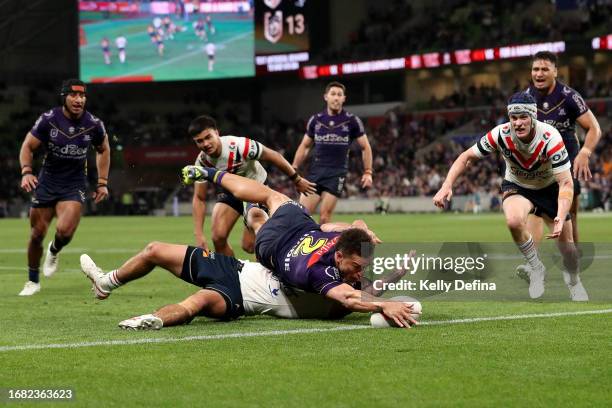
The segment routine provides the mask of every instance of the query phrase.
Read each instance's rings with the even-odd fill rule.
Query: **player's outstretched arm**
[[[445,208],[447,202],[449,202],[452,197],[452,188],[457,178],[464,172],[468,165],[468,162],[476,161],[480,158],[473,152],[472,148],[469,148],[460,155],[454,162],[449,171],[447,176],[440,189],[433,198],[434,205],[440,208]]]
[[[303,163],[308,155],[314,144],[314,140],[307,134],[305,134],[301,142],[296,151],[292,165],[297,171]]]
[[[408,328],[412,325],[417,325],[416,321],[411,315],[412,310],[411,306],[403,302],[390,301],[370,295],[362,291],[354,289],[349,285],[344,283],[329,290],[325,296],[339,302],[346,308],[354,312],[359,312],[363,313],[376,312],[382,313],[389,318],[393,319],[398,326]]]
[[[316,184],[315,184],[300,176],[296,169],[294,169],[288,161],[278,152],[264,146],[260,159],[271,163],[281,170],[295,185],[298,192],[306,194],[316,193]]]
[[[573,165],[573,177],[582,180],[588,180],[593,177],[589,168],[589,160],[592,153],[595,149],[601,137],[601,128],[596,118],[592,112],[589,110],[576,119],[576,120],[581,127],[586,130],[586,134],[584,144],[575,159]]]
[[[19,158],[22,177],[20,186],[24,191],[29,192],[33,191],[36,187],[38,183],[37,177],[33,173],[33,152],[37,150],[41,146],[42,142],[38,139],[28,132],[21,147]]]
[[[547,239],[551,239],[558,238],[562,231],[568,213],[571,207],[573,201],[574,191],[572,176],[570,170],[567,170],[555,175],[555,179],[559,185],[558,202],[558,208],[557,215],[554,220],[553,231],[546,236]]]

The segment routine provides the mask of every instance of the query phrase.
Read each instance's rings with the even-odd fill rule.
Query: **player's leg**
[[[29,277],[23,289],[19,294],[21,296],[30,296],[40,291],[39,276],[39,270],[43,249],[42,244],[46,235],[49,225],[55,213],[54,207],[43,207],[41,208],[31,208],[30,213],[30,237],[27,250],[28,272]]]
[[[544,222],[541,217],[537,216],[533,214],[529,214],[527,222],[527,227],[537,247],[542,240],[544,235]],[[516,272],[517,276],[529,283],[529,276],[531,268],[529,264],[522,264],[516,267]]]
[[[140,252],[131,258],[118,268],[105,274],[94,262],[88,255],[84,254],[80,257],[81,268],[86,275],[93,283],[93,288],[97,298],[104,299],[109,296],[112,291],[118,287],[126,283],[144,276],[150,272],[157,266],[167,270],[176,276],[181,277],[184,262],[188,247],[185,245],[179,245],[160,242],[151,242]]]
[[[164,306],[152,314],[137,316],[123,321],[118,324],[122,329],[141,330],[152,329],[157,330],[166,327],[180,325],[188,323],[195,317],[199,315],[203,315],[207,317],[218,318],[224,317],[227,308],[225,300],[218,292],[212,290],[202,289],[179,303]]]
[[[221,202],[217,202],[213,208],[212,215],[212,223],[211,238],[214,244],[215,252],[230,256],[235,255],[232,248],[228,241],[229,235],[240,215],[236,210],[226,203]]]
[[[580,277],[579,254],[577,247],[573,239],[572,222],[568,219],[565,223],[561,233],[557,240],[557,245],[563,260],[564,269],[562,271],[564,281],[568,288],[570,293],[570,298],[574,301],[589,301],[588,294],[582,283]],[[545,218],[548,226],[552,231],[553,225],[552,220]]]
[[[253,246],[254,242],[255,235],[267,220],[270,218],[267,213],[263,209],[256,205],[248,203],[245,208],[246,216],[246,225],[253,233]],[[246,250],[245,248],[246,242],[245,244],[243,240],[243,248],[246,252],[253,253]]]
[[[55,235],[53,241],[49,243],[46,254],[43,266],[43,272],[45,276],[50,277],[57,271],[59,259],[59,253],[72,239],[80,222],[82,206],[81,202],[77,201],[59,201],[55,207],[57,222]]]
[[[570,208],[569,213],[571,217],[572,231],[573,237],[573,242],[577,244],[579,242],[578,223],[578,212],[580,197],[578,189],[578,194],[574,195],[572,204]]]
[[[331,218],[334,210],[338,201],[338,197],[326,191],[324,191],[321,196],[320,219],[319,223],[323,224],[331,222]]]
[[[321,200],[321,195],[317,194],[310,194],[306,195],[302,194],[300,196],[299,202],[310,214],[314,214],[318,205]]]
[[[535,208],[529,199],[517,194],[504,197],[502,208],[503,206],[507,226],[516,244],[528,263],[531,267],[529,293],[532,298],[539,298],[544,292],[544,287],[545,267],[538,257],[537,248],[530,233],[527,228],[527,220],[529,213]]]
[[[193,166],[186,166],[183,170],[183,181],[187,181],[192,182],[202,180],[207,180],[222,187],[231,193],[239,200],[247,202],[252,202],[265,205],[269,210],[270,216],[284,203],[291,200],[289,197],[270,188],[254,180],[212,168]]]

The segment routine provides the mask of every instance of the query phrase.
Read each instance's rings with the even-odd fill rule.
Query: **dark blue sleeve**
[[[580,94],[573,90],[570,94],[566,96],[566,106],[572,118],[575,119],[577,118],[589,110],[588,106]]]
[[[95,146],[99,146],[104,142],[104,138],[106,134],[106,132],[104,124],[101,120],[97,119],[97,121],[96,126],[94,130],[94,134],[92,138],[92,144]]]
[[[49,139],[50,128],[50,124],[49,120],[51,116],[49,112],[43,114],[39,117],[30,131],[31,134],[42,142],[47,142]]]
[[[365,134],[365,129],[363,123],[359,117],[355,115],[350,119],[352,119],[350,123],[350,137],[352,140],[356,139]]]
[[[306,130],[306,134],[310,137],[314,139],[315,135],[315,127],[316,115],[312,115],[307,123]]]
[[[327,266],[320,264],[316,264],[309,268],[308,281],[309,287],[315,292],[324,295],[333,288],[343,283],[340,277],[338,269],[332,266]]]

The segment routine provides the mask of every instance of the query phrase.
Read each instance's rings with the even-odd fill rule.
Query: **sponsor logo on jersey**
[[[58,129],[54,129],[56,128],[52,129],[51,129],[50,133],[50,137],[53,139],[57,137],[58,135]]]
[[[340,144],[349,142],[349,136],[343,136],[335,134],[331,133],[333,134],[318,135],[320,134],[315,135],[315,142],[332,143],[340,143]]]
[[[48,150],[55,154],[55,155],[60,156],[72,158],[80,158],[85,156],[87,152],[87,147],[82,148],[76,145],[70,144],[63,146],[59,146],[49,141],[48,146]]]
[[[340,280],[340,276],[339,271],[336,267],[330,266],[329,266],[325,268],[325,274],[331,278],[335,280]]]

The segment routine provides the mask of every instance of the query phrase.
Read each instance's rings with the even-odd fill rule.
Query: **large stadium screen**
[[[152,1],[83,1],[79,0],[80,78],[89,83],[161,81],[212,79],[253,76],[255,72],[254,65],[254,39],[253,6],[251,1],[227,0],[200,1],[196,0]]]
[[[271,72],[298,70],[300,63],[308,61],[310,44],[308,31],[309,11],[308,5],[311,0],[256,0],[255,13],[255,47],[257,74],[263,74]]]

